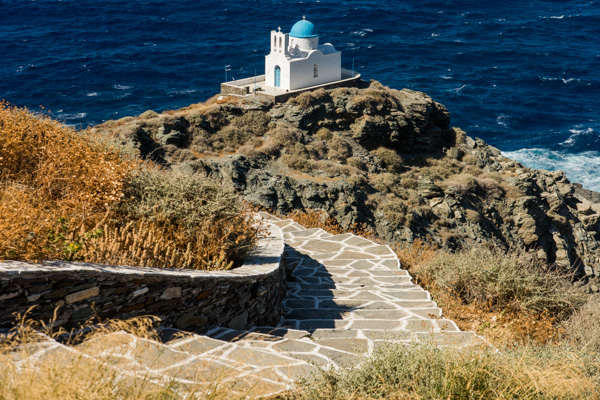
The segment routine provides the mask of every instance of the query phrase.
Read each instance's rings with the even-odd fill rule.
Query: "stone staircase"
[[[413,283],[407,271],[401,269],[395,253],[388,247],[351,234],[332,235],[320,229],[307,229],[290,220],[280,220],[268,214],[260,215],[283,231],[286,245],[284,259],[290,275],[287,297],[284,301],[285,315],[277,327],[254,327],[247,331],[218,327],[203,335],[191,334],[169,329],[163,330],[163,342],[145,339],[120,331],[97,337],[75,346],[66,346],[50,339],[31,346],[30,351],[17,354],[15,362],[45,362],[64,363],[77,358],[102,363],[119,371],[125,379],[144,379],[155,385],[180,384],[184,387],[193,387],[200,393],[213,391],[218,387],[224,388],[232,394],[254,397],[268,397],[289,389],[296,379],[318,373],[320,368],[338,368],[357,365],[364,355],[372,354],[377,347],[387,342],[431,341],[443,346],[487,346],[483,340],[471,332],[461,332],[453,321],[443,318],[442,311],[431,299],[429,293]]]

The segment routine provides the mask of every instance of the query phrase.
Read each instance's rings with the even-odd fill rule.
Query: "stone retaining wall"
[[[220,94],[224,95],[228,95],[245,96],[249,94],[249,90],[247,86],[238,86],[225,83],[221,83],[221,89]]]
[[[268,94],[260,91],[260,95],[266,97],[270,99],[276,103],[282,103],[293,97],[297,96],[302,93],[319,89],[325,89],[329,90],[338,88],[343,87],[357,87],[361,85],[362,80],[360,74],[358,74],[353,77],[345,79],[344,80],[332,83],[327,83],[308,88],[298,89],[287,93],[274,95]]]
[[[31,319],[49,321],[57,309],[55,326],[76,327],[95,313],[102,319],[154,315],[162,319],[164,326],[203,332],[215,326],[224,326],[236,329],[242,329],[256,325],[275,325],[279,320],[281,313],[281,303],[285,295],[285,272],[282,261],[284,245],[281,230],[275,226],[269,225],[269,236],[260,240],[258,250],[242,267],[229,271],[202,271],[113,266],[72,262],[52,261],[37,263],[12,261],[0,262],[0,328],[10,327],[14,321],[13,313],[22,313],[32,306],[36,306],[30,314]]]

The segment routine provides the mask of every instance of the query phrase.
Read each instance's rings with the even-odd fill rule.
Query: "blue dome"
[[[300,38],[309,38],[318,36],[314,24],[307,20],[304,19],[299,21],[294,24],[289,35],[293,37]]]

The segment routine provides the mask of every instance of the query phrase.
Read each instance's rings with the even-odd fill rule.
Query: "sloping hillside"
[[[570,183],[563,173],[529,169],[503,156],[499,150],[452,127],[448,110],[425,94],[409,90],[394,90],[373,81],[360,88],[342,88],[304,93],[283,104],[273,104],[265,98],[215,97],[205,103],[159,114],[149,110],[136,118],[129,117],[97,126],[94,131],[112,136],[141,156],[166,165],[179,165],[194,171],[206,172],[230,181],[251,203],[281,212],[302,208],[323,210],[344,226],[364,222],[388,242],[411,242],[418,238],[436,242],[441,248],[457,249],[472,245],[506,248],[513,246],[525,248],[532,257],[544,262],[570,268],[588,280],[592,291],[599,290],[594,283],[600,271],[600,206],[598,195]]]

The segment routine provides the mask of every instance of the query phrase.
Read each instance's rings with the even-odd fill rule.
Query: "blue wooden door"
[[[280,67],[279,66],[275,66],[275,79],[274,86],[276,87],[280,87],[281,71]]]

